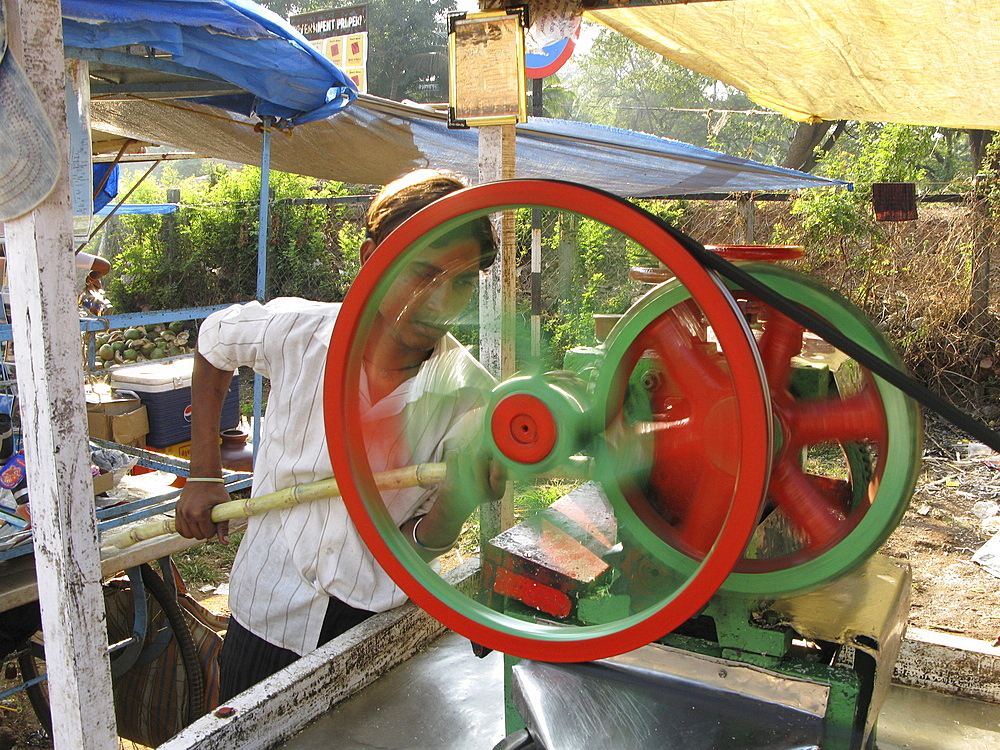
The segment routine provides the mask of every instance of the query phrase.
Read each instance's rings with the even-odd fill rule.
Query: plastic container
[[[110,383],[112,388],[133,391],[147,408],[149,426],[146,442],[149,447],[162,448],[191,440],[191,380],[193,368],[193,357],[185,357],[165,363],[149,363],[116,369],[111,374]],[[237,427],[239,423],[239,376],[235,374],[224,402],[219,427],[221,431]]]
[[[990,455],[995,452],[988,446],[982,443],[976,442],[969,442],[966,447],[968,457],[971,458]]]

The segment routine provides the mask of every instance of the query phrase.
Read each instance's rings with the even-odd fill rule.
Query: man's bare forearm
[[[192,421],[190,472],[192,476],[221,476],[222,469],[219,430],[223,406],[232,380],[233,372],[219,369],[210,364],[199,352],[194,355],[194,366],[191,391]]]

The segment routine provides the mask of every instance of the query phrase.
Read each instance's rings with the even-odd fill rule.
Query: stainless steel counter
[[[334,708],[282,746],[286,750],[490,750],[504,737],[502,658],[497,652],[480,661],[472,653],[468,640],[450,632],[421,653],[391,671],[357,695]],[[924,690],[892,685],[878,723],[877,750],[995,750],[1000,747],[1000,705],[952,697]]]

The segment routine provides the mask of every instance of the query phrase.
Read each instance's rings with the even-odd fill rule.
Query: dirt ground
[[[967,438],[928,417],[922,475],[906,515],[882,549],[882,554],[908,561],[913,574],[912,601],[909,622],[911,626],[970,637],[992,643],[1000,634],[1000,579],[972,560],[973,554],[1000,530],[1000,514],[981,519],[974,510],[990,510],[990,502],[1000,502],[1000,456],[992,452],[970,457]]]

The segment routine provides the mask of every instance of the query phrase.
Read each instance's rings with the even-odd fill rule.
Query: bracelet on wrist
[[[219,483],[224,484],[225,480],[221,477],[192,477],[190,476],[185,478],[187,482],[200,482]]]
[[[449,551],[454,548],[457,543],[457,539],[445,546],[441,547],[430,547],[420,542],[417,537],[417,529],[426,515],[421,515],[416,520],[411,528],[411,534],[413,542],[419,549],[430,552],[441,554]]]

